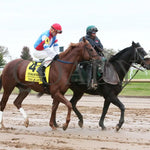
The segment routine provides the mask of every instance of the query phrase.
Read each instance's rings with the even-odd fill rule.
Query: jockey
[[[58,41],[56,38],[57,33],[58,34],[61,34],[62,32],[62,28],[60,24],[56,23],[54,23],[50,28],[50,30],[45,31],[47,32],[42,33],[38,39],[35,43],[34,46],[35,50],[33,54],[34,56],[35,57],[39,59],[44,59],[44,60],[41,65],[37,70],[37,71],[42,79],[42,83],[43,81],[44,86],[48,86],[47,85],[45,74],[45,69],[52,61],[54,57],[58,54],[59,54],[59,50]]]
[[[103,53],[102,54],[103,49],[103,45],[102,45],[100,40],[99,39],[96,35],[96,32],[98,32],[98,29],[93,25],[91,25],[87,27],[86,30],[86,37],[85,35],[86,41],[87,39],[92,46],[97,52],[100,56],[103,56],[100,58],[105,59]],[[92,88],[97,85],[96,81],[95,80],[94,78],[94,83],[92,83],[96,85],[92,85],[91,83],[93,82],[91,82],[92,78],[92,74],[93,64],[88,64],[86,68],[87,74],[88,74],[87,79],[87,86],[89,89]],[[79,41],[80,41],[83,39],[81,38]]]

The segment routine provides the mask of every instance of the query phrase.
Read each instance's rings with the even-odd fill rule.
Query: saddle
[[[115,69],[111,63],[107,62],[106,61],[103,68],[101,65],[102,64],[96,65],[96,78],[97,82],[102,79],[107,83],[114,85],[118,84],[120,81],[119,77]],[[83,84],[87,84],[87,74],[88,74],[86,70],[86,65],[87,65],[92,62],[88,61],[90,62],[85,61],[87,62],[83,62],[79,63],[76,69],[72,75],[71,77],[71,81],[72,83]]]

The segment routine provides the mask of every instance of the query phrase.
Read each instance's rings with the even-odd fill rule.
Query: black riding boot
[[[88,64],[87,69],[86,67],[87,77],[87,88],[90,89],[92,88],[92,64]]]
[[[45,74],[45,70],[46,68],[42,63],[39,68],[38,67],[37,71],[42,80],[44,86],[45,88],[48,84],[46,80]]]

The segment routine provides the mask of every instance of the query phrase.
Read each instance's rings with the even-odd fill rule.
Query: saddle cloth
[[[115,85],[119,83],[120,81],[119,77],[116,71],[111,63],[107,62],[106,61],[104,68],[103,76],[103,80],[107,83]]]
[[[36,71],[41,64],[42,63],[38,62],[33,61],[29,63],[26,69],[25,77],[25,81],[34,82],[39,82],[37,83],[42,84],[43,83],[37,71]],[[49,82],[49,74],[50,66],[48,66],[45,70],[45,74],[47,82]]]

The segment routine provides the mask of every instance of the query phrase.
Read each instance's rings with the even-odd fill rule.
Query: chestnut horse
[[[59,59],[56,60],[51,63],[49,79],[49,84],[47,92],[42,85],[36,82],[31,82],[25,81],[25,77],[26,69],[30,61],[26,60],[18,59],[12,61],[7,64],[3,70],[2,74],[0,78],[0,89],[2,86],[4,90],[2,98],[0,104],[0,128],[4,127],[3,123],[3,119],[2,115],[9,97],[15,87],[19,88],[19,93],[17,97],[14,101],[14,105],[19,109],[23,116],[25,120],[25,126],[27,127],[29,123],[29,121],[26,113],[22,107],[22,103],[25,97],[29,94],[31,89],[38,92],[50,94],[53,99],[53,102],[51,115],[49,124],[53,130],[54,128],[55,130],[54,120],[56,112],[56,110],[60,102],[64,103],[68,108],[68,114],[67,112],[66,122],[63,126],[63,130],[67,128],[70,120],[72,105],[64,96],[65,92],[68,90],[69,86],[69,80],[71,75],[75,69],[77,63],[84,60],[99,59],[100,59],[96,52],[93,48],[85,38],[82,39],[84,40],[78,43],[71,43],[67,50],[59,54]]]

